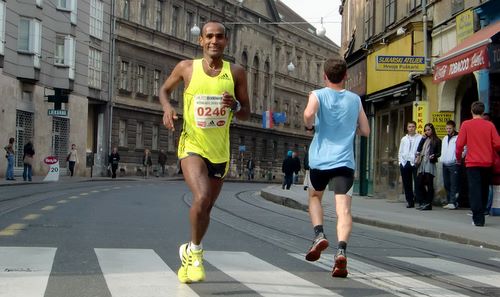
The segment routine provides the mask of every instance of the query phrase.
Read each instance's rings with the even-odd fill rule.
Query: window
[[[119,146],[124,147],[128,146],[127,145],[127,122],[124,120],[119,120]]]
[[[162,32],[163,22],[163,18],[164,4],[163,0],[157,0],[156,3],[156,30]]]
[[[129,0],[123,0],[123,8],[122,15],[124,19],[129,20],[130,12],[130,5]]]
[[[317,65],[316,73],[317,81],[318,85],[322,80],[322,74],[323,74],[322,70],[322,66],[319,62]]]
[[[159,126],[157,125],[153,125],[152,128],[152,150],[158,150],[159,144]]]
[[[394,23],[395,22],[396,12],[396,0],[385,0],[385,25],[386,27]]]
[[[54,58],[54,64],[58,66],[65,66],[70,67],[70,74],[69,72],[70,79],[74,79],[75,59],[75,40],[72,36],[68,36],[56,35],[56,44]]]
[[[365,7],[364,22],[364,39],[367,40],[374,34],[374,4],[374,0],[367,0],[366,3]],[[415,0],[409,0],[412,1],[417,1]]]
[[[141,25],[146,26],[147,18],[147,11],[148,9],[147,4],[147,0],[140,0],[140,13],[141,17],[140,21]]]
[[[153,95],[155,96],[159,96],[160,81],[161,71],[159,70],[154,70],[153,76],[154,80],[153,87]]]
[[[1,1],[0,2],[0,55],[2,55],[4,54],[5,34],[5,5],[6,7],[5,2]]]
[[[56,46],[54,58],[54,63],[57,65],[64,65],[64,36],[62,36],[58,35],[57,37],[56,35]]]
[[[136,148],[141,148],[144,146],[143,131],[143,123],[139,122],[137,123],[136,132]]]
[[[43,3],[43,0],[36,0],[36,3],[37,7],[42,7]]]
[[[145,82],[145,68],[146,67],[138,65],[140,66],[137,66],[137,92],[143,94],[145,94],[145,88],[144,90]]]
[[[193,37],[190,31],[194,24],[194,13],[189,11],[186,14],[186,22],[185,35],[185,39],[189,41],[193,41]]]
[[[76,24],[77,20],[77,0],[58,0],[57,3],[57,9],[67,11],[71,13],[70,16],[70,20],[72,24]]]
[[[90,35],[99,39],[102,39],[103,25],[103,1],[101,0],[91,0],[90,3],[90,22],[89,33]]]
[[[71,9],[71,1],[73,0],[58,0],[58,5],[57,7],[58,9],[69,10]]]
[[[178,32],[178,18],[179,12],[180,10],[178,6],[173,6],[171,18],[171,33],[173,36],[177,36]]]
[[[40,67],[41,41],[41,24],[38,20],[23,18],[19,19],[18,34],[18,50],[22,52],[33,54],[33,61],[36,68]]]
[[[421,1],[423,0],[409,0],[410,2],[410,11],[411,11],[420,7],[421,5]]]
[[[120,89],[125,90],[129,90],[129,77],[128,75],[129,63],[125,61],[123,61],[121,62],[120,71]]]
[[[89,48],[89,53],[88,76],[88,86],[92,87],[93,88],[100,89],[101,87],[101,75],[102,59],[102,55],[101,51],[98,50],[93,48]]]
[[[464,0],[451,0],[451,10],[452,14],[455,14],[464,10]]]
[[[266,61],[264,67],[264,98],[267,99],[269,95],[270,91],[270,66],[269,61]]]

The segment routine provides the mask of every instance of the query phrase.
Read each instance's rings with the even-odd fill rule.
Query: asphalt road
[[[212,221],[204,242],[207,277],[206,282],[187,285],[179,284],[175,275],[179,265],[178,246],[189,240],[188,209],[192,198],[183,181],[104,181],[25,185],[0,188],[0,297],[44,297],[131,296],[138,297],[177,296],[500,296],[500,253],[494,251],[362,225],[355,225],[348,247],[349,278],[333,279],[330,275],[334,249],[330,248],[317,263],[309,263],[302,258],[309,245],[313,234],[307,213],[268,202],[260,197],[259,190],[266,185],[239,183],[226,183],[219,199],[212,212]],[[324,225],[331,246],[335,246],[335,221],[329,218]]]

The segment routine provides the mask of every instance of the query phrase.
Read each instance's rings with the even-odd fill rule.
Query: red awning
[[[433,81],[436,83],[454,78],[478,70],[489,67],[488,53],[487,48],[491,42],[491,37],[500,32],[500,20],[494,24],[488,26],[476,32],[443,56],[435,61],[434,77]]]

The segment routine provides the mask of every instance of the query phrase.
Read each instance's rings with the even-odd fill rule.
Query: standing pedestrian
[[[70,152],[68,154],[67,159],[66,159],[69,165],[70,175],[72,178],[74,175],[75,167],[79,162],[78,154],[75,143],[74,145],[73,143],[71,146]]]
[[[308,147],[306,146],[303,147],[304,151],[304,157],[303,161],[304,169],[305,172],[303,184],[304,188],[304,190],[308,190],[308,189],[310,185],[310,171],[309,173],[310,168],[309,166]]]
[[[31,141],[29,141],[24,145],[23,150],[23,180],[26,181],[32,181],[32,171],[33,159],[35,152],[34,147]]]
[[[120,159],[120,155],[119,155],[117,147],[113,147],[112,151],[108,158],[108,162],[111,167],[112,177],[113,179],[116,178],[116,171],[117,171]]]
[[[500,151],[500,138],[493,123],[482,118],[485,109],[484,104],[480,101],[476,101],[471,104],[472,119],[463,122],[460,129],[456,147],[456,156],[457,162],[461,161],[461,156],[465,146],[467,146],[467,152],[465,158],[465,164],[469,190],[469,201],[472,212],[472,221],[473,225],[480,227],[484,226],[485,220],[484,209],[488,199],[488,190],[492,167],[494,162],[494,153]]]
[[[249,180],[253,180],[254,178],[255,163],[252,156],[251,155],[247,162],[246,166],[247,170],[247,179]]]
[[[406,200],[407,201],[406,208],[413,208],[417,199],[418,195],[416,195],[417,175],[417,167],[415,163],[416,153],[418,145],[422,137],[420,134],[416,133],[416,121],[409,121],[407,124],[407,134],[401,139],[400,143],[398,156],[402,181]],[[420,205],[422,202],[417,201]]]
[[[353,144],[355,135],[368,136],[370,132],[370,127],[359,96],[344,89],[347,67],[346,63],[341,57],[328,59],[324,65],[324,78],[326,87],[311,92],[304,113],[304,121],[306,130],[315,132],[309,151],[310,180],[312,188],[309,192],[309,212],[315,235],[312,245],[306,255],[306,260],[315,261],[320,258],[321,252],[329,246],[323,228],[323,209],[321,204],[325,188],[332,179],[333,185],[337,218],[337,234],[338,244],[332,271],[332,277],[346,277],[348,273],[346,252],[347,244],[352,228],[352,222],[351,207],[355,165]]]
[[[434,187],[433,180],[436,174],[436,164],[441,154],[441,141],[437,136],[433,124],[427,123],[424,127],[424,135],[418,145],[416,156],[418,165],[417,176],[417,186],[418,188],[417,195],[421,195],[418,200],[423,204],[417,208],[423,211],[432,210],[432,204],[434,197]]]
[[[150,150],[146,148],[144,151],[144,154],[142,158],[142,163],[144,167],[144,177],[145,179],[149,177],[150,172],[152,165],[152,160]]]
[[[160,100],[164,113],[163,122],[167,129],[174,130],[174,122],[177,118],[176,112],[170,104],[169,99],[171,93],[182,80],[185,87],[184,94],[183,129],[179,140],[178,153],[182,172],[193,196],[190,210],[191,236],[190,242],[180,246],[179,252],[182,264],[178,272],[178,277],[181,283],[201,281],[205,280],[205,273],[203,265],[203,255],[202,240],[208,228],[211,210],[220,193],[224,179],[228,171],[230,158],[230,124],[234,115],[239,120],[248,120],[250,113],[246,74],[244,68],[223,60],[224,50],[228,42],[226,27],[218,21],[209,21],[203,25],[199,39],[199,43],[203,49],[203,59],[185,60],[178,63],[160,90]]]
[[[15,139],[11,137],[8,143],[4,148],[6,152],[5,156],[7,160],[6,179],[7,180],[15,180],[14,175],[14,162],[15,152],[14,147]]]
[[[443,207],[443,208],[452,210],[458,208],[458,203],[460,176],[460,167],[457,165],[455,151],[456,153],[456,142],[458,137],[458,133],[455,128],[457,126],[453,120],[448,120],[445,129],[446,129],[447,135],[443,137],[441,151],[441,159],[443,174],[443,181],[446,192],[446,197],[447,203]]]
[[[293,151],[292,156],[292,158],[294,162],[294,166],[293,181],[294,184],[297,184],[299,179],[299,173],[301,169],[301,164],[300,159],[297,152]]]
[[[293,153],[291,150],[287,152],[287,155],[282,164],[282,172],[284,173],[284,177],[282,185],[282,189],[290,190],[290,188],[293,182],[293,175],[295,171],[296,166],[295,162],[293,158]]]
[[[160,149],[159,153],[158,154],[158,163],[160,167],[161,171],[161,176],[164,177],[165,175],[165,168],[167,160],[167,156],[164,150],[165,149]]]

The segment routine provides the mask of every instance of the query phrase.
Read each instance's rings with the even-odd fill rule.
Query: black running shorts
[[[199,156],[205,163],[207,167],[208,171],[208,176],[212,178],[216,178],[221,179],[225,176],[227,168],[227,162],[219,163],[213,163],[208,160],[208,159],[201,156],[199,154],[188,152],[189,157],[190,156]],[[180,171],[179,169],[179,174],[182,174],[182,165]]]
[[[350,168],[346,167],[338,167],[340,168],[328,169],[329,170],[310,169],[310,181],[313,188],[317,191],[324,191],[330,180],[333,180],[333,189],[336,194],[340,194],[344,195],[347,194],[352,196],[352,188],[354,180],[354,170]]]

